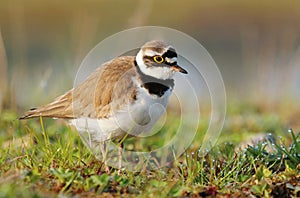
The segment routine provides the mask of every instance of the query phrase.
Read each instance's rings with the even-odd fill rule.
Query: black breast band
[[[143,83],[143,87],[148,90],[149,93],[152,94],[156,95],[160,97],[164,95],[166,91],[173,88],[174,84],[174,80],[173,79],[169,79],[163,80],[144,74],[140,69],[137,64],[135,60],[134,63]]]

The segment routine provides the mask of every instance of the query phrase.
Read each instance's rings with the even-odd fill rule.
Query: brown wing
[[[81,84],[77,87],[67,92],[63,95],[55,99],[54,102],[48,104],[31,110],[27,112],[19,119],[24,119],[42,116],[43,117],[49,117],[73,119],[78,117],[105,118],[110,116],[115,111],[117,111],[127,104],[133,101],[136,96],[136,90],[134,84],[133,79],[137,74],[134,64],[134,57],[127,56],[125,57],[119,57],[101,66],[97,69]]]

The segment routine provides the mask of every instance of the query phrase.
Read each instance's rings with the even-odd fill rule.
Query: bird
[[[174,47],[162,40],[150,40],[140,47],[138,53],[134,56],[119,56],[101,65],[80,84],[57,98],[51,103],[35,108],[30,109],[20,118],[20,120],[39,117],[59,118],[68,120],[77,130],[82,135],[88,131],[88,139],[86,143],[90,146],[100,144],[102,145],[101,150],[103,156],[105,156],[106,148],[105,142],[111,140],[121,141],[125,137],[133,137],[145,132],[150,131],[155,124],[162,115],[174,88],[174,77],[175,73],[179,73],[188,74],[187,70],[177,64],[178,56]],[[119,169],[122,169],[122,157],[123,141],[119,146]],[[162,108],[158,108],[155,104],[159,104]]]

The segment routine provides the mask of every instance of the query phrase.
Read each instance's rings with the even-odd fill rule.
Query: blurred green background
[[[98,43],[110,35],[131,27],[150,25],[170,27],[188,34],[196,39],[205,47],[215,60],[223,76],[227,93],[228,101],[243,101],[257,103],[274,109],[278,103],[296,101],[300,99],[300,1],[278,1],[262,0],[242,1],[237,0],[211,1],[191,1],[125,0],[85,0],[65,1],[31,0],[22,1],[10,0],[1,0],[0,5],[0,85],[1,89],[0,98],[5,107],[17,109],[27,108],[48,102],[71,87],[77,70],[83,58]]]

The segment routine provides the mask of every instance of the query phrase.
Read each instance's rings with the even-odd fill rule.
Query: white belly
[[[168,101],[170,95],[172,90],[170,88],[162,97],[158,97],[155,95],[149,95],[147,91],[141,88],[138,92],[136,101],[122,109],[115,112],[114,115],[108,118],[99,119],[87,118],[80,118],[71,120],[71,124],[74,125],[81,134],[81,135],[88,136],[88,142],[102,142],[114,138],[121,138],[127,133],[132,136],[145,136],[145,133],[149,132],[158,120],[165,112]]]

